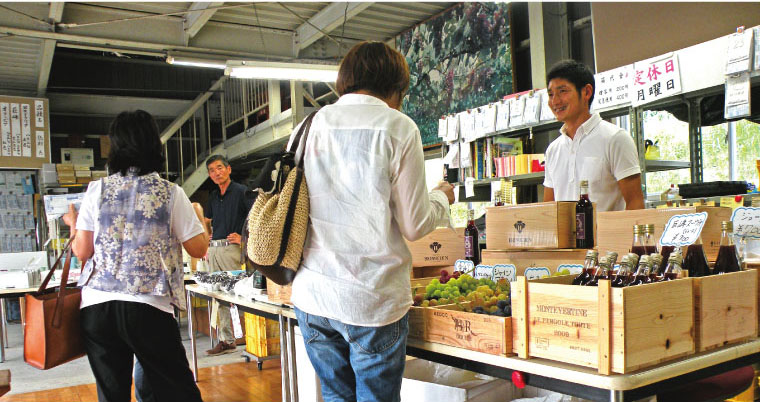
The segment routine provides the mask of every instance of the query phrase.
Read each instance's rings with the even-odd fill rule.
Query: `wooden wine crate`
[[[598,287],[572,286],[573,275],[568,275],[527,281],[521,276],[512,288],[513,336],[514,351],[522,358],[539,357],[598,369],[600,374],[627,373],[662,362],[695,353],[694,330],[693,293],[691,278],[624,288],[611,288],[606,280],[601,281]]]
[[[695,341],[697,352],[713,349],[728,344],[756,337],[758,332],[758,273],[755,269],[739,272],[703,277],[692,278],[694,297]]]
[[[438,266],[416,267],[412,267],[411,273],[412,273],[411,279],[439,277],[442,270],[446,270],[450,276],[453,272],[454,268],[453,264],[449,266]]]
[[[655,238],[658,242],[669,219],[674,215],[678,215],[707,212],[708,216],[701,234],[703,244],[708,260],[713,261],[717,258],[717,253],[719,248],[721,229],[721,221],[730,221],[732,210],[726,207],[718,207],[699,206],[695,207],[686,207],[659,209],[649,209],[622,211],[598,212],[597,217],[596,244],[601,256],[608,251],[615,251],[622,255],[629,252],[633,237],[633,225],[638,224],[655,224]]]
[[[292,285],[283,286],[279,285],[267,278],[267,297],[270,302],[285,304],[291,304],[290,300],[292,289]]]
[[[525,271],[539,275],[556,273],[560,268],[566,268],[571,271],[579,273],[582,267],[587,250],[583,249],[536,250],[522,250],[518,251],[508,250],[492,250],[488,249],[482,251],[482,263],[488,265],[514,265],[517,276],[525,276]]]
[[[575,202],[544,202],[538,203],[486,208],[486,244],[488,249],[505,249],[509,250],[522,249],[563,249],[575,247]]]
[[[418,267],[445,266],[453,266],[457,259],[464,259],[464,232],[465,228],[438,228],[422,238],[416,241],[412,242],[407,241],[407,245],[412,255],[412,267]]]
[[[457,304],[433,307],[411,307],[409,314],[409,336],[430,342],[443,344],[496,355],[511,355],[513,350],[512,341],[512,317],[502,317],[459,311]]]

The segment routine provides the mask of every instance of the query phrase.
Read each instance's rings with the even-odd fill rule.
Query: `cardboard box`
[[[267,296],[269,301],[275,303],[287,304],[291,304],[290,299],[292,289],[292,285],[283,286],[279,285],[267,278]]]
[[[544,202],[539,203],[487,208],[486,217],[486,244],[488,249],[566,249],[575,247],[575,202]]]
[[[670,360],[695,353],[693,287],[692,278],[621,288],[611,288],[609,280],[601,280],[598,287],[572,286],[573,275],[566,275],[528,281],[521,276],[511,288],[514,351],[522,358],[537,357],[598,369],[600,374],[620,373],[624,374]]]
[[[76,183],[79,184],[86,184],[90,182],[92,178],[88,177],[77,177],[76,179]]]
[[[583,249],[536,250],[522,250],[518,251],[506,250],[491,250],[487,249],[482,251],[482,263],[488,265],[505,265],[514,267],[515,276],[510,280],[515,281],[517,276],[528,276],[529,280],[539,277],[548,276],[556,272],[566,269],[573,273],[580,273],[587,250]]]
[[[412,255],[412,266],[417,267],[440,266],[453,266],[457,259],[464,259],[464,232],[465,228],[457,228],[453,230],[449,228],[440,228],[433,231],[419,240],[412,242],[406,242]]]
[[[67,164],[63,163],[65,164],[57,164],[55,165],[57,173],[58,172],[68,172],[68,171],[72,172],[74,171],[74,167],[73,164]]]
[[[75,176],[78,177],[85,177],[89,178],[93,176],[92,175],[91,171],[87,170],[75,170]]]
[[[597,217],[596,244],[601,256],[608,251],[616,251],[621,256],[629,252],[633,237],[633,224],[655,224],[655,238],[658,242],[669,219],[674,215],[679,215],[706,212],[708,217],[701,234],[704,250],[709,261],[715,261],[720,244],[721,222],[730,220],[732,212],[730,208],[722,207],[696,206],[698,207],[685,207],[661,209],[649,209],[626,211],[598,212]]]
[[[401,386],[401,402],[480,402],[500,400],[512,400],[521,396],[521,392],[511,382],[440,364],[420,359],[406,360],[406,365]]]

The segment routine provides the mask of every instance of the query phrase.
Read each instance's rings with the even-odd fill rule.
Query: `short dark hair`
[[[553,65],[547,74],[546,81],[547,85],[553,78],[562,78],[572,83],[580,95],[580,90],[588,84],[592,85],[592,92],[589,101],[589,107],[593,101],[595,93],[595,81],[594,76],[590,69],[584,64],[570,59],[562,60]]]
[[[111,145],[107,164],[112,173],[118,172],[125,176],[131,168],[136,168],[139,176],[160,171],[165,160],[158,126],[152,115],[142,110],[135,111],[125,111],[119,114],[111,123],[108,135]]]
[[[206,166],[208,169],[208,166],[212,163],[220,160],[225,167],[229,167],[230,166],[229,162],[224,156],[216,154],[209,157],[206,162]]]
[[[403,55],[383,42],[371,41],[364,41],[351,48],[344,58],[340,66],[336,86],[337,91],[341,95],[365,90],[384,98],[389,98],[397,93],[402,95],[408,90],[410,81],[408,65]]]

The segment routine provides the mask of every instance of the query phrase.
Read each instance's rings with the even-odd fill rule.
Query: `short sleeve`
[[[545,162],[544,180],[543,187],[554,188],[553,177],[552,178],[553,167],[555,162],[554,155],[555,144],[552,142],[546,151]]]
[[[181,187],[174,185],[173,189],[171,221],[171,230],[175,237],[182,243],[204,232],[203,226],[197,217],[189,199]]]
[[[609,159],[612,173],[617,181],[621,180],[630,176],[641,173],[639,162],[638,153],[635,145],[630,135],[623,130],[619,130],[613,136],[610,142],[610,154]]]
[[[90,183],[80,206],[77,219],[76,226],[77,230],[95,231],[97,220],[99,213],[99,200],[101,195],[102,183],[100,180],[90,182]]]

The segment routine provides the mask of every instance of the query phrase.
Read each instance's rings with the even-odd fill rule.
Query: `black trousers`
[[[96,381],[99,402],[129,402],[132,380],[133,356],[137,358],[144,370],[143,385],[140,391],[143,402],[162,401],[202,401],[200,392],[194,381],[186,356],[176,321],[172,315],[144,303],[117,301],[110,301],[87,307],[81,310],[81,322],[86,352]]]

